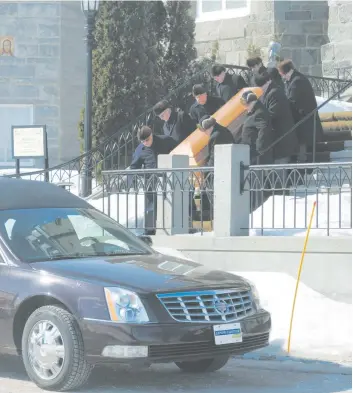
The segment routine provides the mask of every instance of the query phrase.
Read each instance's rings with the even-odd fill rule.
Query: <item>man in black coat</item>
[[[208,156],[204,165],[212,167],[214,166],[215,152],[215,146],[221,144],[234,144],[234,139],[232,134],[230,130],[222,125],[218,124],[214,118],[208,116],[204,116],[200,121],[200,125],[199,129],[207,134],[210,138],[208,144]]]
[[[196,128],[197,123],[188,114],[181,110],[172,109],[167,101],[164,100],[159,102],[154,106],[153,110],[155,115],[159,117],[164,122],[163,129],[164,135],[172,137],[178,144],[187,138]]]
[[[302,74],[296,70],[291,60],[287,60],[280,63],[278,67],[280,73],[286,81],[286,93],[291,105],[292,114],[295,123],[297,123],[317,108],[317,104],[315,94],[309,80]],[[316,143],[321,141],[323,136],[323,130],[317,109],[312,115],[298,127],[297,134],[300,145],[300,160],[302,161],[308,149],[313,148],[314,128],[316,131]]]
[[[134,153],[132,162],[129,169],[154,169],[158,167],[158,154],[169,154],[177,145],[176,141],[171,136],[165,136],[153,135],[151,127],[143,126],[138,132],[138,138],[141,143],[136,149]],[[157,194],[155,188],[155,181],[150,181],[148,189],[145,193],[145,235],[154,235],[156,231]]]
[[[221,144],[234,144],[234,140],[231,131],[217,123],[215,119],[206,115],[200,119],[199,129],[204,132],[209,136],[208,149],[208,157],[206,158],[204,166],[214,167],[215,163],[215,146]],[[213,216],[213,193],[207,193],[208,186],[213,191],[213,173],[204,173],[204,178],[207,178],[207,184],[203,186],[205,191],[201,195],[202,205],[202,209],[203,217],[207,217],[207,212],[209,212],[211,221]]]
[[[264,73],[255,75],[255,82],[257,86],[262,88],[263,94],[260,99],[270,114],[271,122],[274,133],[274,142],[283,136],[294,127],[294,122],[292,116],[290,104],[285,94],[285,91],[274,82],[271,79],[269,74],[266,72]],[[278,142],[273,149],[275,164],[282,164],[289,163],[292,156],[296,155],[299,149],[299,145],[296,133],[293,131]]]
[[[231,75],[226,72],[226,68],[220,65],[216,65],[212,67],[212,75],[214,79],[217,83],[216,88],[217,93],[221,99],[222,98],[224,102],[227,102],[234,96],[243,88],[248,87],[242,76],[237,74]]]
[[[274,82],[280,87],[284,90],[285,90],[285,85],[283,80],[277,68],[275,67],[269,67],[268,66],[267,71],[272,81]]]
[[[195,103],[191,106],[190,111],[190,117],[198,123],[200,122],[201,118],[207,115],[210,116],[219,110],[225,103],[221,98],[209,96],[206,89],[203,85],[198,84],[193,86],[193,95],[195,98]]]
[[[262,59],[259,57],[250,57],[252,58],[248,58],[246,62],[248,67],[250,70],[250,85],[251,87],[255,87],[256,85],[254,77],[256,73],[262,73],[266,71],[267,70],[263,63]]]
[[[271,123],[270,114],[262,103],[258,100],[256,95],[250,91],[246,91],[241,98],[241,102],[247,109],[247,115],[244,122],[242,132],[241,143],[246,144],[250,146],[250,158],[252,163],[263,164],[273,164],[273,150],[265,151],[272,143],[274,139],[273,131]]]

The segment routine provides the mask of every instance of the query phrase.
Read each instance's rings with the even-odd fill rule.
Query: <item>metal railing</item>
[[[100,191],[102,182],[101,176],[101,172],[105,170],[126,168],[130,163],[132,154],[138,143],[137,138],[137,134],[138,130],[142,125],[147,124],[153,127],[156,133],[159,133],[161,129],[161,121],[153,116],[152,108],[149,108],[147,111],[127,125],[123,127],[90,151],[66,163],[58,165],[47,170],[34,171],[26,173],[22,173],[19,177],[35,180],[39,180],[44,181],[46,177],[52,182],[57,183],[67,182],[74,183],[75,186],[68,188],[74,190],[79,187],[80,181],[80,177],[83,171],[83,163],[86,162],[87,167],[86,169],[91,175],[93,179],[93,194]],[[173,105],[182,109],[188,109],[193,101],[192,94],[192,86],[197,83],[202,83],[207,86],[210,94],[215,94],[215,83],[208,68],[206,68],[190,78],[183,84],[172,92],[165,98]],[[324,95],[334,93],[321,107],[346,89],[348,85],[351,81],[342,80],[331,78],[308,76],[316,93],[324,92]],[[243,76],[245,80],[249,83],[251,74],[247,67],[224,64],[230,73],[237,73]],[[15,173],[7,176],[16,177]]]
[[[348,80],[352,80],[352,65],[346,65],[348,66],[344,66],[336,67],[336,74],[338,79]]]
[[[317,207],[313,228],[313,235],[321,233],[327,235],[343,234],[352,230],[352,163],[297,164],[279,165],[255,165],[243,168],[244,175],[241,184],[241,191],[249,193],[251,210],[249,226],[250,234],[265,235],[293,235],[301,233],[307,229],[308,221],[313,202],[316,201]]]
[[[99,209],[129,229],[138,232],[155,233],[157,229],[171,233],[175,230],[182,228],[183,233],[190,233],[212,231],[213,207],[213,168],[182,168],[178,169],[126,170],[102,171],[103,186],[105,198],[90,203],[96,204]]]

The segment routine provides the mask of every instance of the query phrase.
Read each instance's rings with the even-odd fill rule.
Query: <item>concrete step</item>
[[[343,150],[334,152],[330,152],[330,161],[335,162],[340,161],[338,162],[347,161],[352,161],[352,150]]]

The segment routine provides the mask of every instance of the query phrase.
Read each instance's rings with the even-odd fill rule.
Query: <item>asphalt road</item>
[[[266,362],[260,361],[252,361],[245,364],[240,360],[231,360],[225,368],[219,372],[206,375],[193,375],[182,373],[173,365],[157,365],[147,369],[133,370],[124,366],[114,369],[95,369],[89,382],[81,391],[81,393],[164,393],[168,392],[199,393],[316,393],[344,393],[352,392],[352,382],[351,375],[312,373],[307,370],[284,367],[280,362],[272,363],[270,369],[266,368]],[[43,391],[30,382],[27,377],[20,361],[14,358],[0,357],[0,393],[38,393]]]

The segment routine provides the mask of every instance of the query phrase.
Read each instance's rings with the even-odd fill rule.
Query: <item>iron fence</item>
[[[213,211],[213,168],[198,168],[166,169],[142,170],[111,170],[102,172],[103,188],[105,197],[91,202],[102,211],[129,229],[137,233],[155,234],[157,230],[171,234],[176,231],[186,233],[212,231]]]
[[[352,80],[352,65],[348,65],[346,66],[341,66],[336,68],[336,72],[338,80],[339,79],[348,80]]]
[[[255,165],[243,168],[243,178],[241,184],[242,193],[249,193],[251,210],[249,225],[250,234],[265,235],[293,235],[301,233],[306,230],[312,205],[316,201],[317,207],[313,229],[313,234],[339,235],[346,234],[351,234],[352,226],[352,163],[297,164],[279,165]]]

